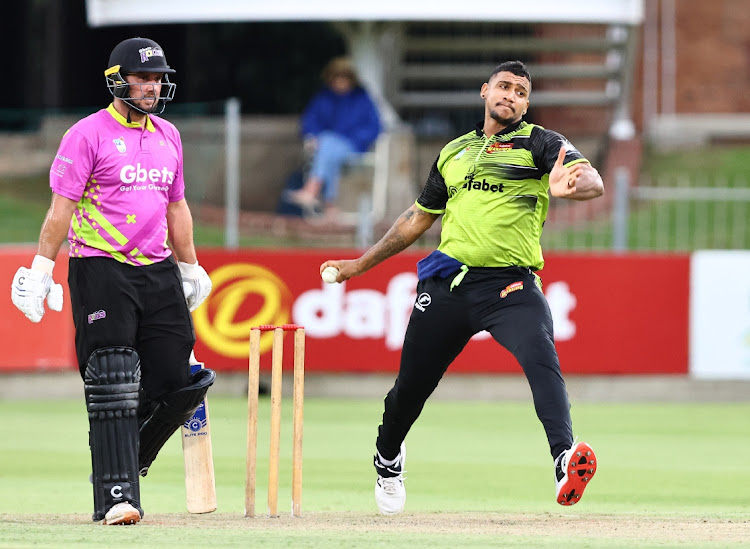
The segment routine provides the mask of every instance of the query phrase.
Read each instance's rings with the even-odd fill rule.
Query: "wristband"
[[[34,258],[31,265],[31,269],[42,271],[50,276],[52,276],[53,271],[55,263],[55,261],[43,256],[37,254]]]
[[[183,262],[178,262],[179,267],[182,274],[189,277],[194,277],[198,276],[199,272],[199,264],[197,260],[194,264]]]

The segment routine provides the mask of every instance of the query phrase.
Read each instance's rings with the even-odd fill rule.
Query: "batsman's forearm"
[[[358,259],[360,273],[364,272],[405,249],[417,240],[434,222],[437,216],[423,211],[413,205],[401,215],[379,242],[374,245]]]
[[[194,244],[193,235],[193,227],[192,216],[185,200],[183,200],[170,204],[167,211],[167,221],[169,237],[172,249],[178,261],[193,264],[197,262],[197,257]]]
[[[54,261],[61,247],[67,236],[72,216],[77,204],[71,200],[63,197],[59,195],[53,194],[52,202],[42,225],[39,238],[37,254],[48,258]]]

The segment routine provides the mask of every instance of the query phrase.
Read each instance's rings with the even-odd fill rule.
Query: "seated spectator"
[[[288,192],[288,200],[302,207],[305,212],[312,213],[322,204],[329,219],[335,218],[341,169],[344,163],[369,150],[381,131],[381,125],[377,108],[368,93],[360,84],[352,64],[347,58],[339,57],[331,60],[321,73],[325,86],[313,97],[304,111],[301,120],[301,131],[305,155],[309,158],[309,169],[302,189]]]

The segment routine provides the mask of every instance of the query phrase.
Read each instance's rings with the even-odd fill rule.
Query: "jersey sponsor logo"
[[[426,307],[428,307],[431,303],[431,296],[427,293],[421,293],[417,298],[415,302],[414,307],[423,312],[424,312]]]
[[[57,154],[55,158],[64,162],[68,164],[73,164],[73,160],[63,155],[59,154]]]
[[[518,281],[509,285],[504,289],[500,293],[500,298],[504,298],[511,293],[519,290],[523,290],[523,281]]]
[[[146,62],[152,57],[164,57],[163,49],[156,47],[148,47],[139,49],[140,58],[142,63]]]
[[[466,181],[462,187],[462,189],[465,189],[469,191],[474,190],[489,192],[504,192],[504,184],[490,184],[484,179],[480,181],[474,179],[474,174],[468,174],[465,178]]]
[[[126,153],[126,146],[123,137],[121,137],[113,139],[113,142],[120,153]]]
[[[499,151],[504,151],[512,149],[515,145],[512,143],[492,143],[486,148],[486,152],[489,154]]]
[[[145,169],[139,162],[136,166],[128,165],[123,166],[120,172],[120,181],[127,184],[136,183],[143,183],[147,182],[154,183],[161,183],[172,184],[175,174],[166,167],[160,169],[156,168]]]

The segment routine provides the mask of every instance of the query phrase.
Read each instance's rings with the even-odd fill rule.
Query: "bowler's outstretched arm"
[[[339,272],[337,283],[362,274],[388,258],[393,256],[405,249],[413,243],[430,228],[439,215],[427,212],[421,209],[414,203],[409,209],[402,213],[385,235],[375,244],[356,260],[328,260],[320,266],[321,273],[326,267],[331,266],[338,268]]]

